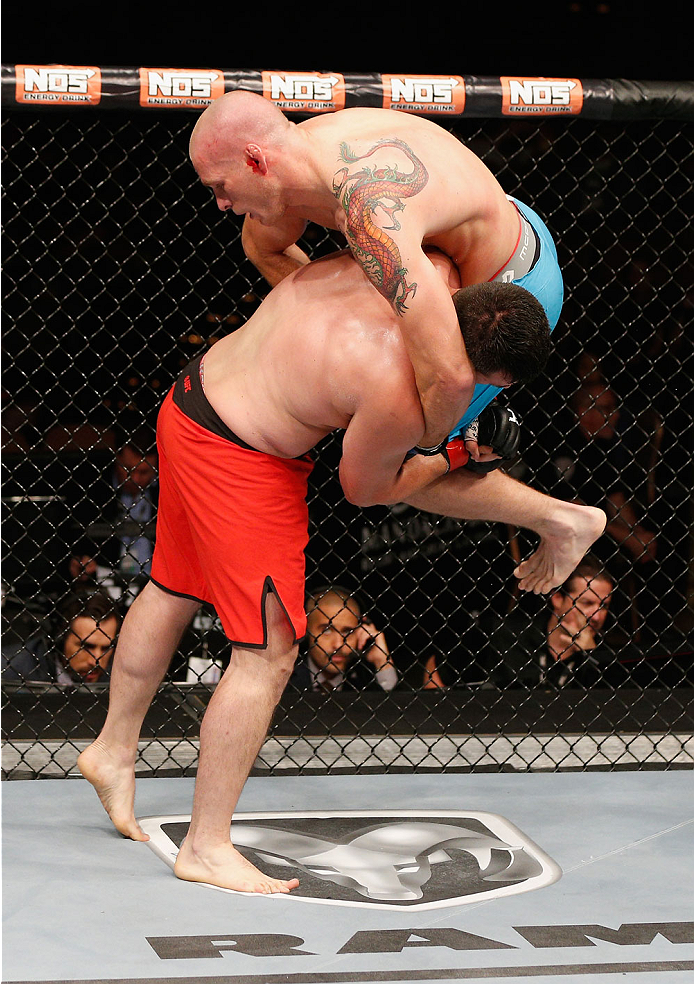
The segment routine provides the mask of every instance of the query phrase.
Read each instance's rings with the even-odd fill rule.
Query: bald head
[[[202,113],[193,130],[190,141],[190,158],[201,182],[212,191],[219,209],[250,217],[264,224],[274,225],[281,219],[285,208],[283,174],[292,155],[287,148],[295,128],[271,102],[254,93],[238,90],[225,94],[216,100]]]
[[[248,143],[263,145],[280,139],[292,125],[276,106],[262,96],[243,90],[237,90],[226,93],[214,101],[200,116],[192,132],[189,149],[191,159],[197,171],[199,164],[217,164],[232,161],[242,155]]]

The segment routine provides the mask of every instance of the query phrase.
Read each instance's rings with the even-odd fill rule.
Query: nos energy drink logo
[[[99,67],[53,65],[47,66],[16,65],[16,88],[15,95],[17,103],[51,105],[97,105],[101,98],[101,73]]]
[[[306,112],[330,112],[343,109],[345,105],[345,86],[344,77],[338,73],[332,74],[262,71],[263,96],[272,101],[283,111]]]
[[[580,114],[583,104],[583,89],[579,79],[561,79],[518,77],[500,77],[502,88],[502,114],[507,115],[541,115]]]
[[[178,108],[205,107],[224,93],[224,77],[222,71],[212,70],[188,70],[140,68],[140,105],[144,107],[167,107]]]
[[[457,115],[462,114],[465,104],[465,84],[463,78],[458,76],[433,76],[415,75],[401,76],[382,74],[384,108],[417,113]]]

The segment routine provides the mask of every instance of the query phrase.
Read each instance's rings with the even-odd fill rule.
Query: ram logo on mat
[[[231,835],[236,848],[273,877],[286,878],[296,874],[301,886],[282,898],[330,904],[394,909],[406,907],[419,910],[460,905],[489,898],[522,893],[552,884],[562,875],[558,865],[514,825],[499,815],[476,812],[446,811],[336,811],[297,813],[247,813],[235,815]],[[142,829],[150,835],[149,847],[172,868],[190,820],[189,815],[140,818]]]

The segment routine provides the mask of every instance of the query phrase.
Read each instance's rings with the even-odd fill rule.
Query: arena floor
[[[346,844],[366,830],[428,830],[441,823],[450,844],[430,849],[431,876],[416,899],[375,898],[371,868],[347,885],[300,869],[301,887],[289,896],[253,897],[175,880],[169,867],[190,815],[193,778],[138,779],[137,813],[154,836],[149,845],[124,840],[111,829],[91,788],[81,779],[3,782],[4,982],[224,981],[228,984],[299,984],[481,980],[603,982],[619,979],[632,984],[689,984],[694,978],[694,774],[688,769],[673,771],[528,774],[458,774],[285,776],[250,778],[241,799],[237,821],[246,837],[280,829],[286,843],[312,834]],[[421,869],[383,848],[376,860],[410,872]],[[452,827],[470,847],[451,846]]]

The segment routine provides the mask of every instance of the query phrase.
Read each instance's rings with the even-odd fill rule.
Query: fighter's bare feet
[[[82,752],[78,759],[77,764],[81,773],[94,787],[103,806],[117,830],[122,834],[136,841],[149,841],[149,836],[139,827],[134,815],[135,781],[133,766],[119,763],[116,756],[97,738],[93,743]]]
[[[554,507],[540,532],[541,540],[536,551],[515,569],[514,574],[519,580],[519,586],[522,590],[538,594],[548,593],[562,584],[575,568],[593,543],[604,531],[607,518],[602,509],[554,500]]]
[[[264,874],[234,848],[231,842],[204,854],[194,852],[185,840],[181,847],[175,864],[174,871],[177,877],[184,880],[200,882],[241,892],[265,894],[288,893],[299,885],[298,879],[282,880],[273,878]]]

